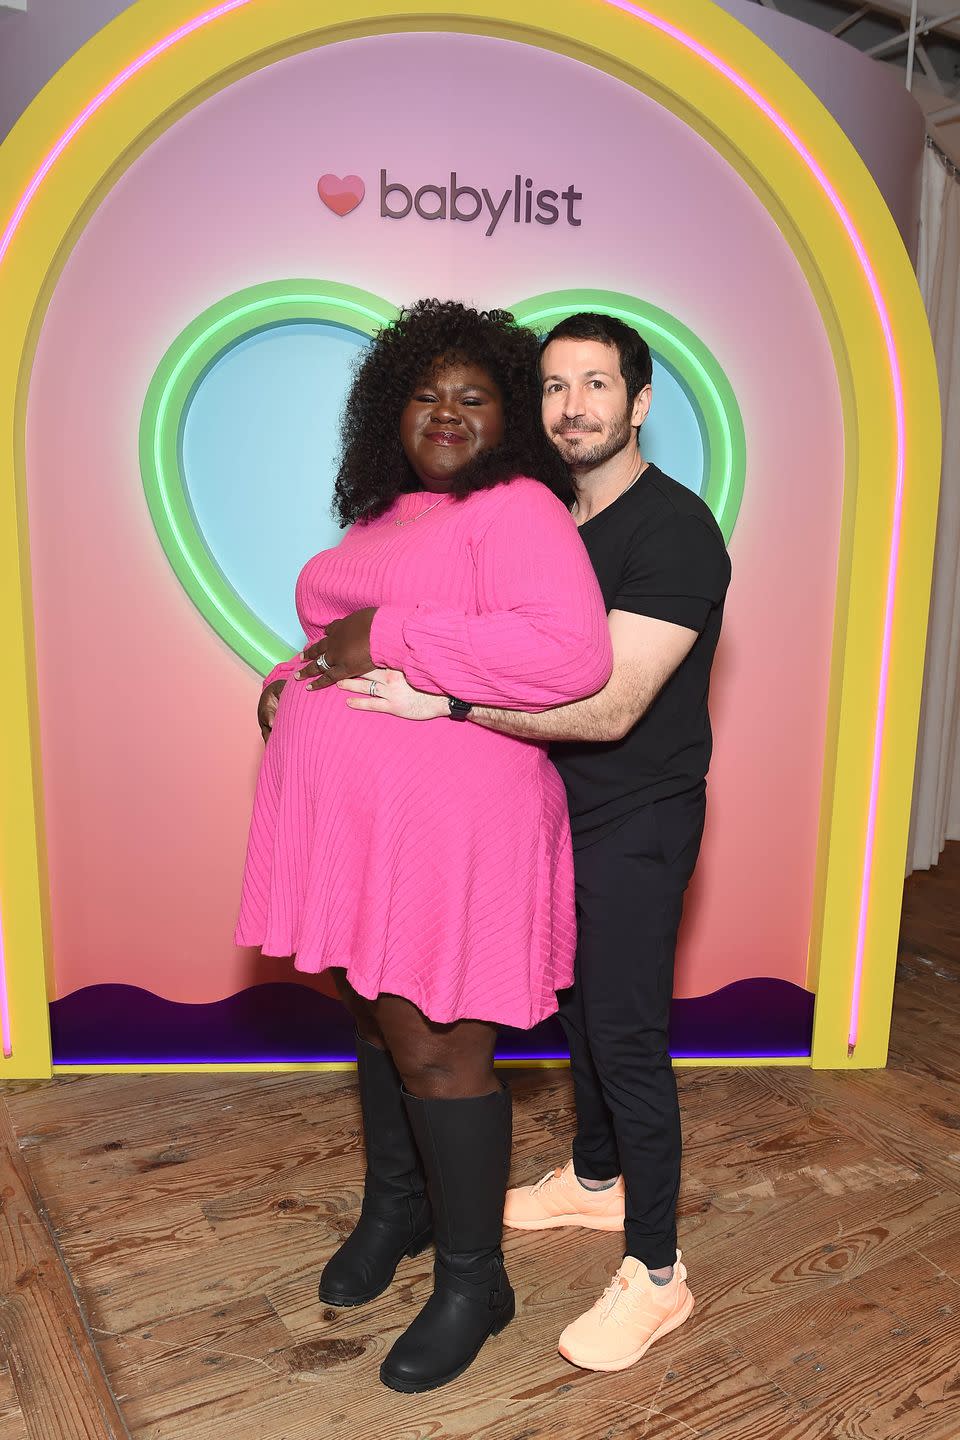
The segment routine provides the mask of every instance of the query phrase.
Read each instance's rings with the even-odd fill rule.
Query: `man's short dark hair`
[[[628,401],[631,405],[636,396],[652,381],[652,360],[648,345],[636,330],[613,316],[591,312],[579,312],[559,322],[540,343],[539,357],[541,361],[546,347],[555,340],[570,339],[597,342],[611,346],[617,350],[621,373],[625,382]]]

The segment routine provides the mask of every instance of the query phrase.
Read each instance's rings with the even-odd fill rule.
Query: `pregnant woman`
[[[492,1068],[497,1024],[528,1028],[557,1010],[556,990],[572,984],[575,923],[569,830],[563,787],[542,746],[462,723],[472,703],[537,711],[591,694],[607,682],[612,659],[603,602],[584,548],[562,500],[567,474],[541,433],[536,339],[504,312],[479,312],[451,302],[420,301],[377,337],[359,369],[346,406],[335,506],[348,529],[339,545],[310,559],[297,581],[297,605],[308,649],[267,676],[258,714],[267,743],[254,804],[236,939],[313,973],[329,968],[357,1026],[359,1083],[367,1159],[364,1199],[357,1227],[323,1269],[319,1296],[330,1305],[361,1305],[387,1288],[402,1257],[436,1242],[435,1291],[381,1365],[383,1383],[408,1393],[431,1389],[457,1377],[515,1313],[499,1243],[511,1139],[510,1098]],[[450,723],[416,726],[392,716],[356,715],[335,683],[376,666],[402,670],[415,688],[448,697]]]

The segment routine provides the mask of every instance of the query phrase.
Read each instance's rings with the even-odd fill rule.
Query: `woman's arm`
[[[454,695],[470,702],[534,712],[592,695],[605,684],[611,674],[612,654],[606,613],[596,577],[574,523],[560,501],[538,482],[521,478],[496,493],[501,502],[476,548],[478,615],[433,609],[429,605],[379,607],[372,621],[369,650],[376,665],[402,670],[416,689]]]

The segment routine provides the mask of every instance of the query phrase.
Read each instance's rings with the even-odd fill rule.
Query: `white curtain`
[[[936,864],[947,839],[960,839],[960,188],[955,169],[947,167],[929,146],[924,157],[918,277],[931,327],[937,360],[943,415],[943,467],[909,845],[907,870],[924,869]]]

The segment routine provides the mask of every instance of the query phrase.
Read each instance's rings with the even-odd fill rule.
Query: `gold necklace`
[[[413,516],[406,519],[395,519],[394,524],[399,527],[415,522],[439,506],[442,500],[445,496],[441,495],[439,499],[430,506]]]

